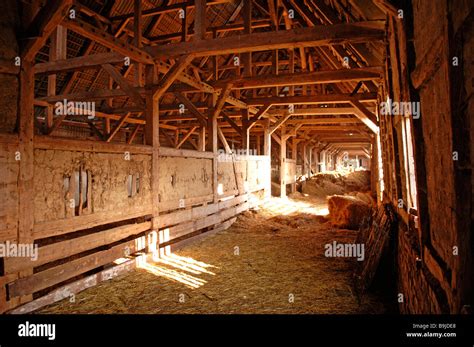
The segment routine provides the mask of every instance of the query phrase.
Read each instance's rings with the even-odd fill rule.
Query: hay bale
[[[353,196],[343,195],[334,195],[329,197],[328,198],[328,202],[329,218],[333,226],[347,229],[358,230],[363,221],[371,215],[371,206],[363,201]]]

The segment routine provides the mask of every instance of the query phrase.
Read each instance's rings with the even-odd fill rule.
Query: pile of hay
[[[358,170],[360,171],[355,171],[343,176],[344,180],[344,185],[347,192],[354,191],[366,191],[370,190],[371,175],[370,171],[364,170]]]
[[[341,172],[331,172],[319,173],[313,176],[308,180],[301,182],[301,189],[302,193],[317,197],[324,197],[332,195],[341,195],[356,191],[366,191],[370,190],[370,171],[362,170],[345,174]]]
[[[328,173],[320,173],[313,176],[308,180],[302,182],[302,193],[305,194],[316,197],[325,197],[329,195],[338,194],[344,194],[345,192],[344,186],[342,182],[342,175],[336,172],[330,172]]]
[[[331,220],[331,224],[336,227],[354,230],[358,230],[361,225],[371,214],[373,204],[370,200],[371,198],[369,194],[357,193],[354,195],[335,195],[328,197],[328,203],[329,219]]]

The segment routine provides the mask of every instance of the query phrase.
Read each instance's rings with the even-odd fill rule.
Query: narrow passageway
[[[355,259],[347,258],[333,258],[325,256],[325,245],[335,241],[339,243],[353,243],[356,237],[356,231],[333,228],[327,219],[327,202],[323,199],[312,199],[303,196],[295,199],[273,198],[255,211],[244,212],[229,229],[206,238],[155,262],[149,261],[141,268],[118,278],[105,282],[76,295],[74,303],[66,300],[43,309],[41,313],[322,313],[385,313],[387,309],[382,297],[373,293],[368,293],[359,304],[352,287],[352,271]]]
[[[419,0],[1,0],[0,13],[0,155],[0,314],[57,313],[324,313],[468,314],[474,312],[474,263],[472,146],[473,78],[472,62],[474,1]]]

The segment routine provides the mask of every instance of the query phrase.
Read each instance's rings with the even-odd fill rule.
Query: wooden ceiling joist
[[[187,55],[189,56],[184,56],[179,59],[167,72],[160,82],[158,87],[156,89],[155,93],[155,97],[158,99],[164,94],[171,85],[185,69],[189,65],[193,59],[193,55]]]
[[[168,13],[175,12],[180,10],[184,7],[190,8],[194,8],[194,1],[185,1],[187,2],[182,2],[174,4],[168,5],[164,5],[142,11],[142,16],[145,17],[155,16]],[[126,14],[120,15],[110,18],[111,21],[122,21],[127,19],[131,19],[134,17],[134,13],[130,13]],[[207,6],[223,4],[233,0],[207,0],[206,4]]]
[[[28,29],[24,38],[26,42],[21,51],[21,55],[24,60],[31,61],[34,59],[36,54],[46,42],[48,38],[65,17],[73,3],[73,0],[52,0],[48,2],[48,6],[43,6],[33,20]]]
[[[120,88],[126,92],[129,97],[133,100],[135,104],[139,106],[144,107],[145,105],[144,101],[140,94],[130,83],[115,67],[110,64],[105,64],[101,66],[112,78],[120,87]]]
[[[147,64],[153,64],[153,59],[147,52],[128,43],[98,28],[77,19],[72,20],[67,18],[62,21],[62,25],[71,30],[116,52],[124,55],[134,61]]]
[[[147,47],[146,50],[154,59],[173,57],[189,54],[194,54],[198,57],[214,55],[236,54],[240,53],[290,48],[324,46],[322,45],[341,44],[348,42],[364,42],[383,39],[385,35],[385,22],[381,21],[367,21],[363,22],[329,25],[323,25],[307,28],[301,28],[290,30],[260,33],[245,34],[237,36],[217,38],[213,39],[157,46]]]
[[[53,61],[49,62],[36,64],[33,69],[35,74],[54,74],[62,72],[83,70],[98,67],[104,64],[109,64],[124,63],[125,59],[124,55],[114,52],[109,53],[101,53],[78,57]]]
[[[366,81],[380,79],[383,73],[382,67],[367,67],[365,68],[344,69],[336,70],[324,71],[306,72],[290,74],[274,74],[240,78],[229,81],[230,80],[221,80],[214,84],[214,87],[218,88],[230,82],[233,82],[233,89],[265,88],[279,86],[288,86],[327,83],[337,83],[347,81]]]
[[[349,102],[357,109],[356,115],[365,124],[375,133],[378,133],[378,122],[376,116],[366,108],[367,107],[357,100],[354,99]]]
[[[207,117],[204,116],[194,105],[186,96],[180,93],[175,93],[175,95],[179,101],[183,103],[183,104],[197,119],[204,127],[207,123]]]
[[[356,95],[346,94],[330,94],[298,96],[284,96],[282,97],[278,96],[274,97],[258,98],[250,98],[246,99],[246,103],[253,106],[264,105],[268,103],[274,105],[287,105],[291,104],[295,105],[302,104],[318,104],[341,103],[348,103],[352,100],[363,101],[370,101],[377,102],[377,93],[361,93]]]

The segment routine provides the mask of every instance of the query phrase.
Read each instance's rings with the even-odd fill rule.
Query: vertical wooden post
[[[289,52],[289,73],[293,74],[295,71],[295,58],[294,49],[290,49]],[[289,89],[289,94],[290,96],[294,96],[294,86],[290,86]]]
[[[54,61],[62,59],[66,59],[66,54],[67,46],[66,48],[67,29],[62,26],[58,26],[54,31],[51,37],[51,42],[49,52],[49,61]],[[48,76],[48,80],[47,95],[52,96],[56,95],[56,86],[57,74],[52,74]],[[54,110],[52,105],[47,107],[46,125],[49,130],[53,125]]]
[[[281,133],[280,154],[280,197],[285,199],[286,195],[286,143],[287,139],[285,135],[285,125],[281,125]]]
[[[242,149],[246,151],[247,154],[249,151],[249,123],[248,125],[249,119],[249,113],[248,109],[243,109],[241,110],[242,114],[242,125],[241,129],[242,131],[241,135],[242,139]]]
[[[251,34],[252,30],[251,29],[251,19],[252,5],[252,1],[244,1],[243,10],[244,30],[243,34]],[[252,53],[250,52],[248,53],[243,53],[242,57],[244,68],[243,73],[244,77],[247,77],[252,76]]]
[[[206,128],[205,126],[201,126],[199,129],[198,138],[198,151],[205,151],[206,149]]]
[[[298,141],[295,136],[292,139],[292,148],[291,150],[292,158],[294,161],[295,169],[296,171],[297,155],[297,147]],[[293,182],[291,186],[291,192],[295,192],[296,190],[296,182]]]
[[[320,171],[320,165],[319,167],[320,162],[320,158],[319,151],[318,147],[315,147],[314,150],[314,156],[316,164],[315,167],[315,173],[319,173]]]
[[[276,75],[280,74],[279,73],[279,64],[278,49],[274,51],[273,50],[272,61],[273,59],[272,65],[273,63],[273,73]],[[278,96],[278,92],[279,88],[278,87],[274,87],[274,96]]]
[[[303,160],[302,173],[304,176],[308,177],[308,172],[307,165],[308,161],[307,156],[307,146],[306,142],[305,142],[302,147],[302,156]]]
[[[207,128],[208,132],[208,138],[206,144],[206,150],[214,153],[213,162],[213,170],[212,168],[213,176],[213,187],[214,203],[218,202],[218,193],[217,189],[218,185],[217,174],[218,169],[217,166],[218,137],[217,130],[217,117],[215,111],[215,109],[217,98],[216,94],[212,94],[210,99],[210,103]]]
[[[185,6],[184,5],[182,9],[183,13],[182,24],[182,35],[181,40],[182,42],[186,42],[187,36],[187,7]]]
[[[18,235],[17,240],[18,244],[29,244],[33,243],[34,212],[34,114],[33,102],[34,98],[34,75],[32,67],[32,62],[24,60],[21,67],[20,76],[20,92],[18,109],[19,115],[19,150],[20,156],[19,167],[18,190],[18,215],[19,219],[18,226]],[[26,277],[33,274],[33,268],[19,272],[19,278]],[[19,298],[19,304],[32,300],[32,294]]]
[[[311,173],[312,159],[312,153],[313,147],[309,147],[308,164],[308,177],[311,177]]]
[[[262,151],[261,150],[261,136],[262,135],[258,134],[256,136],[256,149],[257,155],[261,155]]]
[[[205,39],[206,29],[206,0],[195,0],[195,7],[194,30],[194,40],[198,41],[201,40]]]
[[[267,199],[271,197],[271,143],[270,124],[270,120],[265,118],[264,123],[264,140],[263,155],[267,156],[268,158],[268,164],[265,177],[266,177],[264,195],[265,193],[265,198]]]
[[[139,48],[143,47],[142,46],[142,3],[141,5],[142,0],[135,0],[134,3],[134,45]],[[135,63],[135,82],[137,86],[142,87],[143,85],[143,65],[140,63]]]
[[[326,161],[327,163],[326,154],[326,150],[322,150],[324,151],[321,151],[321,159],[320,157],[321,163],[321,172],[325,172],[326,170]]]
[[[159,191],[159,149],[160,145],[159,140],[159,99],[151,89],[146,92],[146,101],[145,118],[146,122],[145,129],[145,141],[147,145],[151,145],[153,147],[152,158],[152,180],[151,184],[152,196],[152,230],[158,232],[158,226],[159,204],[160,200]],[[156,67],[153,65],[146,65],[146,84],[148,85],[156,83],[157,75]]]

